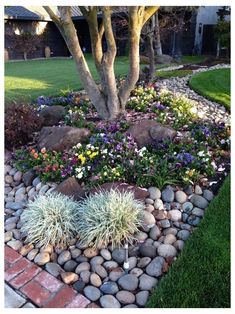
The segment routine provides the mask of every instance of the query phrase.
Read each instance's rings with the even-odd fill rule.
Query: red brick
[[[36,282],[37,281],[44,287],[48,290],[52,292],[57,292],[63,285],[63,283],[58,280],[53,276],[45,271],[43,271],[35,277]]]
[[[79,294],[72,300],[73,301],[66,306],[68,308],[85,308],[90,302],[91,301],[87,299],[87,298],[80,294]]]
[[[49,298],[51,294],[50,292],[40,285],[39,284],[39,283],[34,280],[28,283],[22,288],[19,290],[23,293],[32,301],[36,304],[41,307]]]
[[[7,270],[5,273],[5,279],[6,281],[10,281],[11,279],[15,277],[22,272],[23,272],[28,265],[31,264],[27,259],[23,258],[22,258],[15,263],[9,268]]]
[[[8,262],[4,261],[4,271],[6,271],[10,266],[10,264]]]
[[[22,256],[14,250],[11,248],[5,245],[4,252],[5,250],[5,260],[10,263],[11,263],[11,264],[16,262],[17,261],[22,258]]]
[[[85,307],[88,308],[99,308],[101,307],[97,305],[97,304],[93,302],[89,304]]]
[[[76,293],[73,289],[66,285],[64,285],[64,286],[50,301],[43,305],[45,306],[42,307],[51,308],[62,308],[69,304],[76,295]]]
[[[42,271],[42,269],[36,265],[34,264],[32,264],[16,277],[12,280],[11,279],[10,283],[13,287],[18,289],[34,278],[38,273]]]

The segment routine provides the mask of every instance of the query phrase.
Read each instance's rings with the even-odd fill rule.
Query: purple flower
[[[164,110],[167,108],[165,106],[159,103],[157,103],[156,106],[157,109],[160,110]]]
[[[176,157],[177,159],[183,163],[183,165],[187,165],[193,162],[195,158],[189,153],[186,153],[185,152],[178,154]]]

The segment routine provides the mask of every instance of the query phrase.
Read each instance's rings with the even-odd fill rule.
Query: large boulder
[[[112,189],[116,189],[121,192],[129,191],[134,193],[134,198],[140,200],[144,201],[149,195],[149,192],[145,189],[130,185],[126,183],[114,182],[107,182],[109,183],[105,183],[98,187],[94,188],[90,190],[90,195],[92,195],[101,191],[104,190],[110,191]]]
[[[127,131],[135,140],[136,141],[139,148],[140,148],[152,145],[157,142],[162,141],[160,140],[173,139],[176,135],[176,131],[170,127],[165,126],[152,120],[142,120],[142,121],[138,123],[131,126],[130,127]]]
[[[69,196],[73,197],[76,200],[80,200],[85,197],[86,192],[77,181],[74,177],[70,177],[58,185],[54,191],[55,192],[63,194]]]
[[[170,56],[168,55],[163,54],[159,56],[156,56],[156,63],[165,64],[165,63],[169,63],[173,62],[174,59]]]
[[[40,113],[40,115],[42,118],[42,126],[52,126],[59,123],[59,121],[61,121],[63,119],[66,112],[65,108],[62,106],[56,105],[54,106],[48,106],[42,109]]]
[[[85,141],[90,134],[89,130],[85,128],[78,128],[67,126],[62,127],[56,126],[52,127],[43,127],[40,133],[38,143],[38,147],[40,150],[45,147],[48,150],[62,151],[70,149],[72,147],[78,143],[81,143]]]

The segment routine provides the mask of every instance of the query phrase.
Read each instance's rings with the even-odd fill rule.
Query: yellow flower
[[[195,171],[195,169],[190,169],[192,170],[186,171],[186,174],[190,177],[192,177],[194,175]]]
[[[91,158],[89,159],[91,159],[98,155],[100,153],[98,151],[96,152],[91,153],[89,157]]]
[[[91,155],[91,151],[89,149],[86,153],[88,156]]]
[[[78,157],[78,159],[82,160],[81,161],[82,166],[86,161],[86,159],[81,153]]]

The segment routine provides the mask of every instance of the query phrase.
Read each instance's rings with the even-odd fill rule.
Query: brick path
[[[53,276],[25,258],[11,248],[5,245],[5,261],[4,265],[5,275],[5,307],[17,308],[22,307],[26,308],[29,307],[52,308],[78,308],[93,307],[89,300],[68,285],[65,284],[57,279]]]

